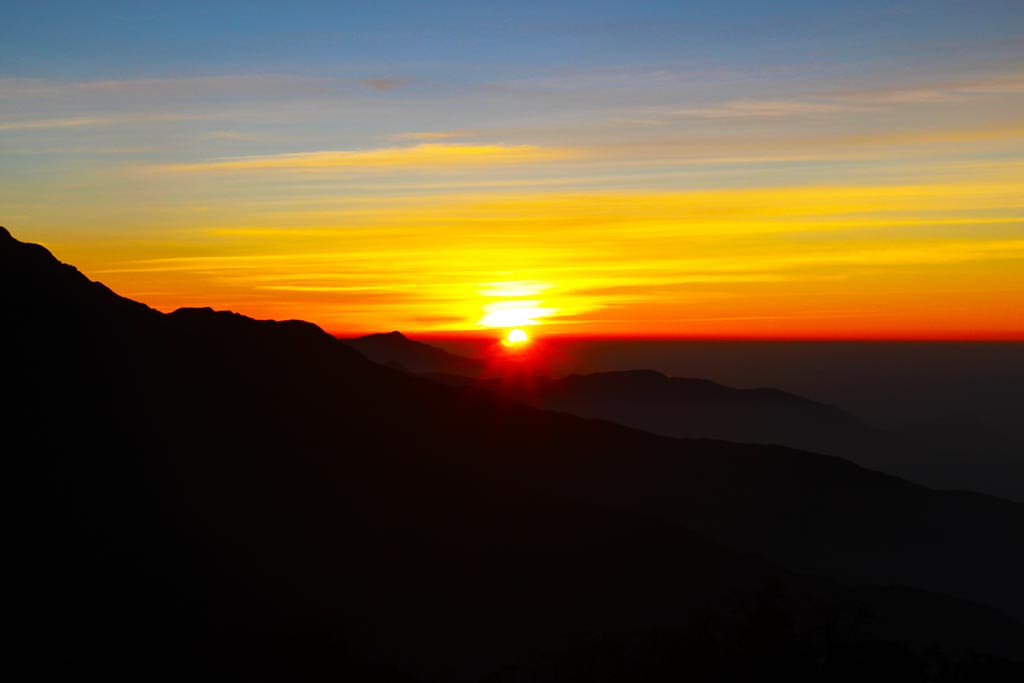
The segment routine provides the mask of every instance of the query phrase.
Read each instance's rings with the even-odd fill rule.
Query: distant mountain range
[[[1024,503],[1024,443],[1017,436],[979,419],[949,417],[885,428],[874,428],[847,411],[772,388],[736,389],[703,379],[668,377],[652,370],[604,372],[555,378],[531,375],[528,368],[501,378],[489,376],[485,361],[461,357],[394,332],[342,340],[373,361],[456,386],[476,385],[536,407],[615,422],[653,433],[681,438],[711,438],[748,443],[777,444],[844,457],[862,465],[940,489],[978,491]]]
[[[260,321],[208,309],[184,309],[166,315],[119,296],[34,245],[21,243],[0,228],[5,480],[3,592],[6,618],[14,627],[4,664],[20,681],[99,677],[109,681],[591,681],[744,680],[779,674],[789,681],[898,680],[1018,680],[1024,671],[1023,506],[977,494],[936,492],[835,458],[786,448],[667,438],[604,422],[533,408],[477,385],[449,386],[379,366],[309,323]]]

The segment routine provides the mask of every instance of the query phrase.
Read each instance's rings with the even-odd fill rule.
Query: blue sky
[[[8,76],[114,78],[220,72],[260,72],[280,69],[327,74],[340,66],[419,68],[434,66],[538,67],[558,63],[573,67],[674,62],[684,60],[733,65],[786,64],[860,64],[925,56],[931,59],[997,59],[1019,53],[1022,9],[1014,0],[964,0],[827,2],[746,0],[742,2],[533,2],[504,3],[456,2],[53,2],[7,3],[0,47],[0,63]],[[988,43],[987,49],[977,50],[976,41]]]

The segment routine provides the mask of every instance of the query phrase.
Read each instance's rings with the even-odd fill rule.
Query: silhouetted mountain
[[[399,335],[383,345],[376,335],[366,338],[359,350],[376,362],[397,365],[391,360],[409,353],[413,345],[423,358],[431,357],[430,348],[439,361],[416,363],[414,372],[448,385],[465,387],[477,379],[480,386],[536,407],[611,421],[657,434],[682,438],[712,438],[738,442],[783,445],[843,457],[870,468],[912,480],[938,489],[975,491],[1024,502],[1024,437],[972,417],[949,417],[882,428],[869,426],[849,412],[772,388],[736,389],[702,379],[668,377],[651,370],[603,372],[584,375],[575,374],[558,379],[528,375],[489,380],[479,369],[481,362],[457,356]]]
[[[707,380],[692,378],[671,378],[651,370],[643,370],[574,374],[559,379],[522,373],[498,378],[488,377],[484,361],[462,357],[394,332],[344,341],[374,362],[415,373],[452,386],[469,386],[467,378],[478,379],[480,386],[539,408],[609,420],[656,434],[685,438],[709,438],[752,443],[778,444],[824,452],[867,442],[873,435],[858,418],[841,410],[772,388],[734,389]]]
[[[868,430],[857,418],[841,410],[773,389],[734,389],[706,380],[690,378],[670,378],[651,370],[572,374],[560,379],[537,377],[516,381],[492,379],[481,383],[486,388],[537,407],[617,422],[653,433],[683,438],[709,438],[753,443],[778,444],[825,452],[838,443],[863,442],[868,436]],[[461,383],[449,376],[444,382]]]
[[[0,297],[3,315],[5,481],[5,607],[16,628],[7,665],[32,665],[18,680],[48,680],[101,674],[105,680],[301,681],[306,680],[723,680],[784,673],[788,680],[860,680],[866,673],[903,680],[977,680],[1020,675],[1021,624],[995,610],[1024,615],[1021,506],[975,495],[938,493],[831,458],[785,449],[664,438],[600,422],[530,408],[480,389],[445,387],[373,364],[311,324],[263,322],[208,309],[184,309],[167,316],[119,297],[33,246],[0,232]]]
[[[1024,502],[1024,442],[999,427],[971,417],[948,417],[884,428],[872,428],[848,412],[772,388],[734,389],[710,381],[690,378],[670,378],[650,370],[572,375],[559,379],[543,377],[516,380],[480,380],[481,386],[536,407],[611,421],[657,434],[682,438],[710,438],[747,443],[783,445],[843,457],[861,465],[938,489],[975,491]],[[449,384],[465,385],[465,379],[451,375],[433,374],[427,376]]]
[[[481,377],[486,370],[483,361],[461,357],[425,343],[412,340],[397,331],[387,333],[369,335],[353,339],[341,339],[343,343],[355,349],[374,362],[397,369],[414,373],[428,373],[437,372],[469,377]]]

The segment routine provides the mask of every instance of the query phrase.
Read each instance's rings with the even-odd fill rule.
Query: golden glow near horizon
[[[199,230],[170,230],[165,246],[82,242],[78,249],[57,249],[58,254],[122,293],[165,310],[187,305],[213,305],[260,317],[308,319],[339,333],[397,328],[419,333],[449,333],[544,324],[561,334],[643,334],[697,336],[1004,337],[1024,328],[1020,319],[1024,241],[1016,206],[1024,192],[1017,167],[966,178],[911,184],[714,189],[679,192],[600,191],[462,192],[427,199],[418,196],[355,200],[349,205],[279,210],[261,205],[241,207],[240,226],[224,213]],[[263,225],[248,223],[258,214]]]
[[[261,318],[310,320],[339,335],[398,330],[417,335],[499,335],[512,328],[562,335],[808,338],[1024,338],[1024,61],[991,43],[974,62],[945,60],[943,49],[907,62],[902,48],[863,62],[853,41],[849,62],[806,61],[802,51],[776,65],[750,51],[721,66],[685,57],[603,63],[497,65],[469,54],[374,68],[333,63],[305,75],[271,64],[262,72],[196,67],[204,75],[107,77],[36,75],[0,77],[0,222],[21,240],[36,241],[119,293],[163,310],[207,305]],[[652,35],[634,48],[682,49],[690,42]],[[680,2],[657,11],[689,11]]]
[[[484,314],[476,324],[485,328],[508,328],[542,324],[540,319],[557,314],[559,309],[543,306],[543,300],[535,298],[551,287],[547,284],[532,282],[503,282],[493,283],[480,291],[480,295],[494,300],[483,304],[482,309]],[[514,330],[524,335],[523,330]]]

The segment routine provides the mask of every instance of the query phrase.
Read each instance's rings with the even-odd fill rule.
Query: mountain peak
[[[38,244],[20,241],[7,229],[0,225],[0,248],[2,248],[4,253],[20,260],[29,259],[33,259],[33,262],[40,262],[46,260],[55,262],[58,260],[46,248]],[[66,268],[73,268],[71,265]]]
[[[347,341],[374,341],[401,342],[412,342],[412,340],[397,330],[385,333],[373,333],[352,339]]]
[[[480,377],[486,369],[484,363],[476,359],[461,357],[425,343],[411,339],[395,329],[387,333],[376,333],[352,339],[340,340],[376,363],[414,373],[438,373],[471,377]]]

